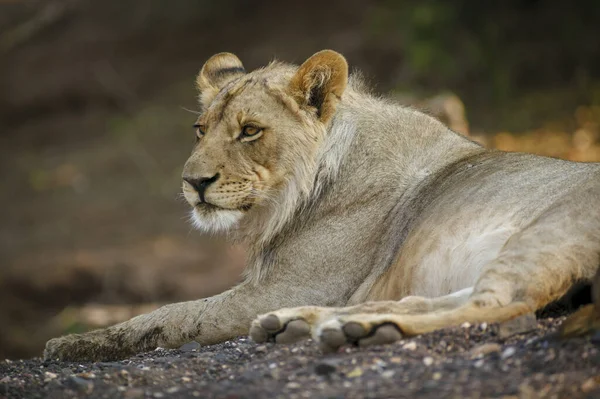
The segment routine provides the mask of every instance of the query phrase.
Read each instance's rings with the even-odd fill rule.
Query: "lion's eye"
[[[200,138],[205,135],[205,126],[197,124],[195,124],[194,127],[196,130],[196,134],[197,138]]]
[[[245,125],[242,129],[242,131],[240,135],[240,139],[244,139],[249,140],[254,139],[259,137],[261,132],[264,130],[262,129],[252,125]]]

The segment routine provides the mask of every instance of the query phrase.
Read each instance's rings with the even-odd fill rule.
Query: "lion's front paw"
[[[326,352],[336,351],[340,347],[347,344],[362,346],[366,346],[388,344],[401,340],[403,335],[399,327],[395,324],[389,321],[385,316],[373,315],[362,315],[358,314],[345,317],[334,317],[319,325],[316,332],[317,338],[321,348]]]
[[[115,360],[126,357],[132,354],[132,348],[125,350],[125,345],[119,345],[119,342],[111,338],[111,335],[104,330],[98,330],[89,333],[81,334],[74,334],[52,339],[47,342],[44,352],[44,360],[50,360],[73,361],[98,361]]]
[[[312,328],[317,322],[330,313],[329,309],[317,307],[301,307],[297,308],[282,309],[278,311],[258,316],[252,323],[250,330],[250,335],[253,340],[259,343],[265,342],[288,343],[292,343],[310,338]]]
[[[51,339],[46,344],[43,356],[45,360],[77,360],[72,358],[72,356],[76,351],[78,341],[76,336],[72,335],[65,336]]]

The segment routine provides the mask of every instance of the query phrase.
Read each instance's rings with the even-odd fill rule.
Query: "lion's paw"
[[[325,308],[313,307],[301,307],[297,308],[282,309],[278,311],[258,316],[252,323],[250,330],[250,336],[254,341],[259,343],[266,342],[273,342],[287,344],[297,342],[311,337],[312,326],[325,314],[330,312]]]
[[[67,360],[65,361],[74,360],[79,360],[77,359],[72,359],[73,355],[79,351],[78,344],[79,341],[75,335],[69,335],[65,336],[51,339],[46,344],[45,349],[43,354],[44,360]]]
[[[133,353],[133,348],[125,347],[110,339],[105,330],[98,330],[87,333],[81,334],[74,334],[52,339],[47,342],[43,356],[45,360],[78,361],[99,361],[114,360],[125,357]]]
[[[333,318],[324,322],[317,328],[316,335],[318,341],[323,351],[329,352],[335,351],[342,346],[348,344],[361,346],[365,346],[389,344],[403,339],[403,334],[397,325],[377,315],[352,315],[350,316]]]

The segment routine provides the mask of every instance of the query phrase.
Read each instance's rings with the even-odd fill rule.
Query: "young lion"
[[[183,192],[192,209],[196,227],[208,231],[229,231],[234,238],[249,243],[249,259],[244,281],[233,289],[211,298],[170,305],[106,329],[53,339],[46,346],[45,357],[72,360],[116,359],[157,347],[175,347],[194,339],[205,346],[249,333],[255,341],[291,342],[311,336],[327,350],[348,343],[365,345],[386,343],[463,322],[500,322],[540,308],[562,296],[574,282],[591,279],[600,261],[600,164],[575,163],[531,155],[488,150],[449,129],[431,117],[368,94],[355,76],[348,79],[348,66],[342,55],[328,49],[312,56],[299,67],[276,62],[247,74],[237,56],[225,52],[209,58],[197,78],[202,112],[196,123],[197,142],[183,170]]]

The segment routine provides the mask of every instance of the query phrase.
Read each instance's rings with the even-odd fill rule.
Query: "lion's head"
[[[348,76],[348,67],[344,57],[334,51],[326,50],[315,54],[299,67],[275,62],[264,68],[246,74],[240,59],[230,53],[220,53],[210,58],[202,68],[196,81],[200,94],[201,113],[195,124],[197,140],[192,152],[183,169],[183,192],[187,201],[193,208],[193,219],[198,228],[208,231],[228,230],[250,215],[264,215],[268,209],[296,199],[282,197],[300,197],[310,191],[313,182],[317,153],[334,114],[336,106],[346,87]]]

